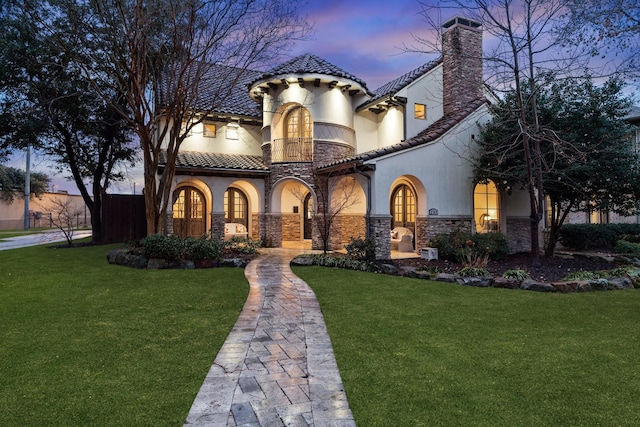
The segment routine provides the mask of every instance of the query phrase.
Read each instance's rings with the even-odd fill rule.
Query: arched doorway
[[[174,192],[173,215],[173,228],[174,234],[183,237],[200,237],[204,235],[206,231],[205,214],[206,210],[204,194],[195,187],[182,187]]]
[[[304,200],[303,219],[304,239],[312,239],[312,219],[314,210],[313,205],[313,199],[311,193],[308,193]]]
[[[400,184],[392,192],[390,209],[392,217],[391,228],[400,227],[405,227],[413,231],[415,227],[416,208],[417,204],[415,193],[409,185],[405,184]]]
[[[313,125],[310,113],[307,109],[301,106],[297,106],[288,112],[285,118],[283,153],[283,161],[295,162],[300,161],[304,162],[311,161],[313,156]]]

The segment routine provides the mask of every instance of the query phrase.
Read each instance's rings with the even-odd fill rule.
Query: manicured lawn
[[[490,288],[482,289],[374,274],[317,267],[298,267],[293,270],[313,287],[324,313],[352,410],[358,426],[640,426],[640,371],[638,364],[640,349],[640,292],[634,290],[568,294],[546,294]]]
[[[247,296],[248,285],[241,269],[232,269],[141,271],[107,264],[105,255],[111,247],[85,247],[69,249],[49,249],[40,247],[0,251],[0,424],[7,426],[80,426],[182,425],[195,396],[220,347],[234,324]]]

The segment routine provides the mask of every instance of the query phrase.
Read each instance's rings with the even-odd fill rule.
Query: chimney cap
[[[455,16],[455,17],[445,22],[443,25],[444,28],[449,28],[455,25],[461,25],[466,26],[472,28],[477,28],[481,26],[481,23],[478,22],[470,19],[459,16]]]

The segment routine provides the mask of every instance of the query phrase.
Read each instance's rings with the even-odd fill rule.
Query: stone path
[[[355,426],[340,376],[322,314],[314,293],[307,284],[291,272],[288,262],[300,251],[280,250],[262,250],[262,255],[247,266],[245,274],[250,284],[250,293],[236,324],[217,356],[190,410],[184,426],[269,426],[295,426],[340,427]]]

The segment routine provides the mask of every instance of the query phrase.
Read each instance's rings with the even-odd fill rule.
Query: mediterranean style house
[[[480,124],[490,119],[482,77],[482,32],[480,24],[457,16],[444,24],[441,58],[411,71],[373,91],[361,79],[312,54],[301,55],[267,72],[244,71],[231,96],[217,111],[204,111],[207,117],[181,145],[173,185],[173,203],[167,219],[167,233],[199,236],[206,232],[223,239],[238,235],[261,239],[266,247],[279,247],[288,241],[307,242],[314,248],[323,248],[322,225],[330,215],[329,249],[340,249],[353,238],[375,238],[378,259],[389,259],[392,250],[417,251],[428,246],[430,237],[459,229],[474,232],[499,231],[507,235],[512,252],[530,250],[527,195],[524,191],[500,192],[492,182],[475,184],[469,159]],[[212,67],[212,80],[225,78],[232,70]],[[207,97],[204,87],[200,96]]]

